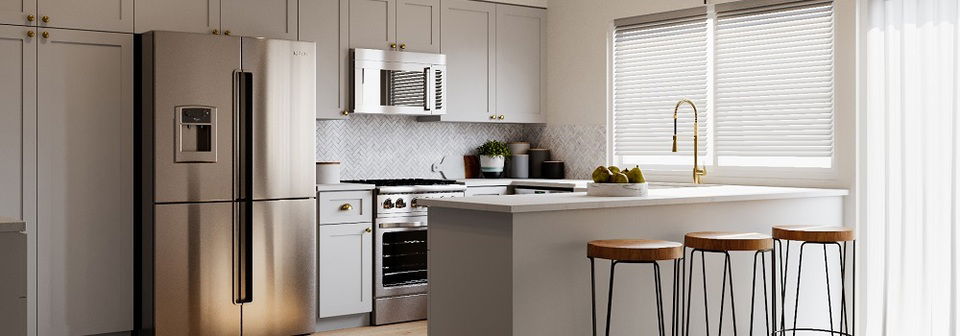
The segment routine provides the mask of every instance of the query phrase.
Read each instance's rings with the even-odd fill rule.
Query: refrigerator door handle
[[[249,72],[236,72],[239,127],[238,131],[239,147],[238,177],[239,187],[239,214],[238,219],[239,227],[237,240],[238,263],[237,268],[236,303],[249,303],[253,301],[253,189],[253,100],[253,74]]]

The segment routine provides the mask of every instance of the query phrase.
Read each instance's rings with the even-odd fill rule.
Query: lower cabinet
[[[319,225],[318,233],[318,317],[321,318],[371,312],[372,308],[372,263],[373,259],[372,232],[372,223],[362,223]]]

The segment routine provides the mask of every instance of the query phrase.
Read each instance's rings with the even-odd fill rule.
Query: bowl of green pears
[[[598,166],[592,173],[593,182],[588,184],[587,195],[592,196],[624,197],[639,196],[645,196],[648,192],[648,185],[641,170],[638,166],[628,169],[622,169],[616,166]]]

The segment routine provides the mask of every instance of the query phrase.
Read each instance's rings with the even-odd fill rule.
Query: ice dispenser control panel
[[[176,111],[176,156],[175,161],[187,163],[206,162],[217,162],[217,143],[216,139],[217,127],[216,108],[208,106],[177,106]]]

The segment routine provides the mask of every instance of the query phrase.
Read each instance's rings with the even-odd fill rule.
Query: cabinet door
[[[49,22],[38,21],[39,26],[47,28],[63,28],[118,32],[133,32],[134,24],[134,0],[88,0],[84,1],[70,0],[37,0],[38,18],[47,17]]]
[[[28,236],[14,232],[0,233],[0,256],[0,260],[4,260],[0,277],[0,292],[3,296],[0,300],[0,322],[5,332],[15,335],[26,335],[28,323],[28,306],[35,309],[34,249],[36,238],[36,164],[36,37],[27,37],[27,31],[37,32],[31,27],[0,26],[0,78],[4,79],[0,84],[0,159],[0,215],[26,221]],[[31,299],[18,299],[25,295]]]
[[[133,35],[54,29],[40,29],[50,37],[39,39],[37,81],[38,93],[38,204],[42,205],[38,210],[38,335],[85,335],[125,331],[133,328],[133,152]]]
[[[497,113],[504,116],[503,122],[522,122],[529,123],[544,122],[543,108],[545,104],[546,44],[545,34],[546,26],[546,11],[542,9],[505,5],[497,5]]]
[[[348,15],[349,0],[299,0],[299,39],[303,41],[312,41],[317,43],[316,54],[316,104],[317,108],[316,115],[317,119],[344,119],[346,109],[348,81],[347,73],[349,68]]]
[[[318,292],[319,318],[370,312],[372,307],[372,223],[359,223],[357,224],[322,225],[318,229]]]
[[[36,10],[37,0],[0,0],[0,24],[23,25],[33,25],[37,23]],[[34,20],[29,22],[28,18],[29,15],[34,15]]]
[[[137,0],[135,11],[135,32],[141,33],[153,30],[159,30],[204,33],[209,33],[220,29],[220,0]]]
[[[396,43],[396,0],[350,0],[349,7],[349,48],[391,49],[390,45]]]
[[[448,95],[447,102],[447,114],[442,116],[442,120],[483,122],[497,120],[492,117],[496,112],[496,4],[464,0],[444,0],[441,13],[442,23],[441,52],[447,56]]]
[[[419,52],[437,53],[440,49],[440,0],[397,0],[396,20],[397,32],[396,40],[401,50]]]
[[[297,0],[221,0],[221,26],[224,34],[231,35],[288,39],[297,40]]]

